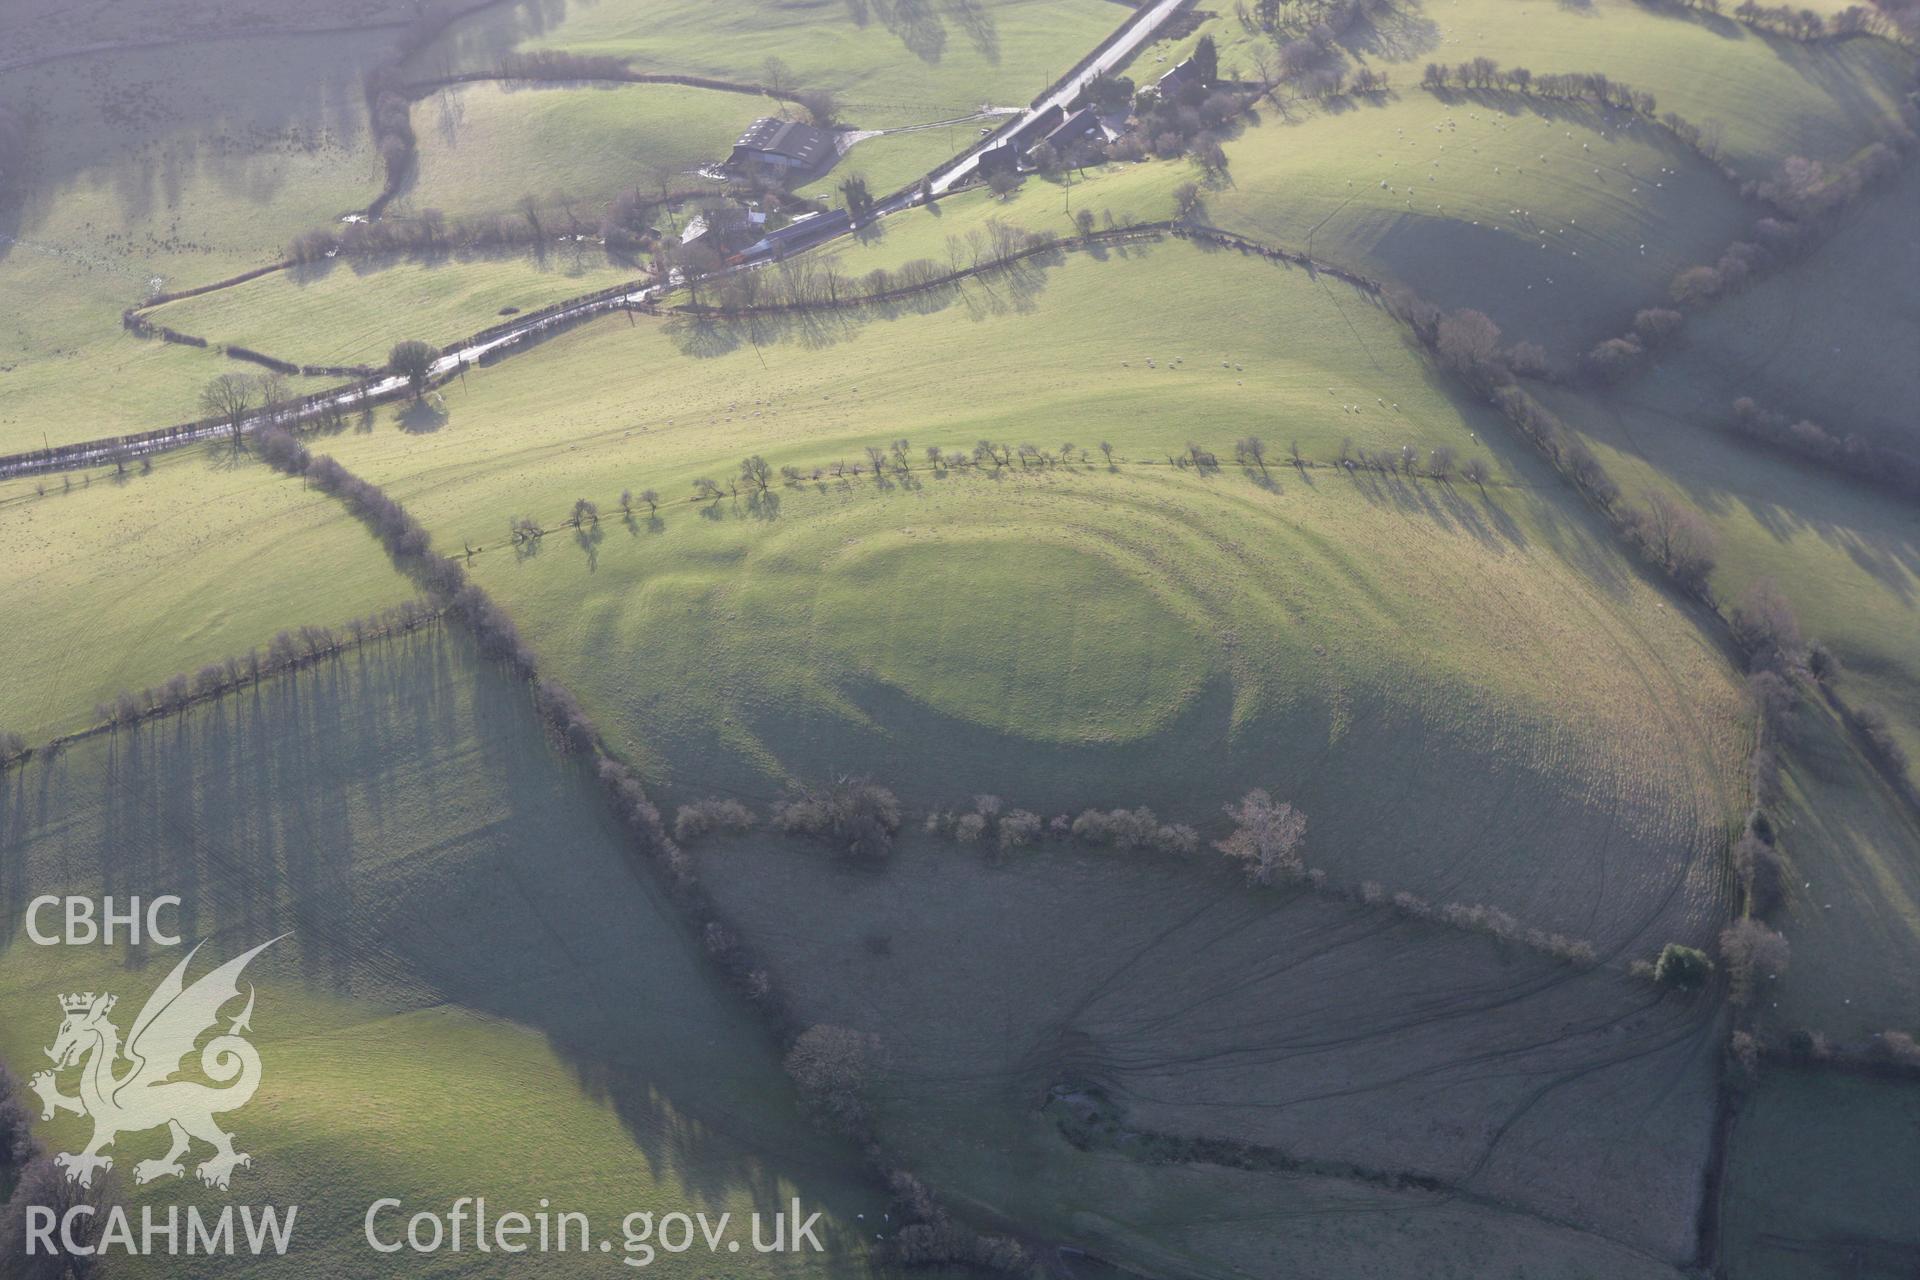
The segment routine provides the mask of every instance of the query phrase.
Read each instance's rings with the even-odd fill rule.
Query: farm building
[[[1096,108],[1089,106],[1075,112],[1046,134],[1035,146],[1050,145],[1060,157],[1073,157],[1091,142],[1103,142],[1107,138]]]
[[[700,242],[721,251],[733,246],[756,240],[762,233],[767,217],[763,211],[738,204],[731,203],[704,210],[690,218],[681,236],[682,245]]]
[[[786,173],[803,173],[821,167],[836,157],[833,135],[826,131],[800,122],[766,117],[755,121],[738,139],[726,163],[728,169],[740,172],[751,172],[757,169]]]
[[[982,152],[977,163],[978,172],[984,175],[1003,169],[1017,170],[1021,159],[1050,132],[1062,124],[1065,112],[1056,103],[1009,132],[1000,143]]]
[[[1203,74],[1194,57],[1190,56],[1177,64],[1158,79],[1154,87],[1164,101],[1178,101],[1182,91],[1194,86],[1205,89],[1207,85],[1207,79]]]

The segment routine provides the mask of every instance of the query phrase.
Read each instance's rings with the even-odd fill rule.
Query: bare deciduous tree
[[[234,444],[238,448],[245,419],[254,404],[256,385],[253,379],[240,374],[222,374],[211,380],[202,391],[201,404],[209,417],[226,423],[231,431]]]
[[[1754,919],[1746,918],[1735,922],[1721,933],[1719,941],[1721,954],[1727,966],[1730,982],[1730,999],[1736,1004],[1743,1005],[1751,1001],[1759,974],[1776,975],[1786,969],[1790,958],[1790,947],[1783,936]]]
[[[1254,789],[1246,794],[1239,803],[1225,806],[1225,812],[1236,824],[1235,831],[1214,846],[1221,852],[1244,863],[1249,878],[1254,884],[1267,885],[1298,873],[1302,866],[1300,853],[1307,825],[1306,815],[1294,809],[1290,803],[1274,801],[1265,789]]]

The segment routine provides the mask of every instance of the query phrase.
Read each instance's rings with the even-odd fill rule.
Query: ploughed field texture
[[[886,1043],[881,1133],[943,1190],[1052,1237],[1179,1275],[1393,1273],[1423,1256],[1459,1275],[1550,1253],[1549,1274],[1668,1274],[1690,1256],[1720,1038],[1711,1006],[1628,980],[1624,965],[1674,939],[1706,942],[1726,907],[1722,853],[1743,729],[1732,679],[1684,609],[1623,559],[1550,473],[1436,381],[1374,304],[1347,286],[1243,257],[1168,243],[1060,257],[902,309],[770,323],[596,322],[548,343],[540,361],[482,369],[444,396],[445,424],[424,436],[382,426],[313,441],[408,504],[512,614],[549,675],[564,681],[670,802],[724,794],[762,806],[788,788],[860,771],[897,790],[913,814],[989,791],[1042,813],[1143,804],[1216,838],[1221,803],[1263,785],[1310,813],[1309,863],[1343,886],[1371,880],[1439,902],[1485,903],[1596,945],[1596,970],[1314,892],[1252,892],[1221,863],[1108,852],[982,854],[916,839],[883,871],[855,874],[770,837],[701,851],[715,893],[809,1020],[873,1029]],[[1327,465],[1344,437],[1477,452],[1495,464],[1489,484],[1355,474]],[[1029,438],[1043,422],[1053,464],[980,470],[925,463],[924,445]],[[1246,1169],[1161,1164],[1134,1150],[1203,1139],[1245,1143]],[[812,478],[813,467],[909,438],[909,475]],[[1078,1150],[1060,1129],[1053,1090],[1099,1098],[1108,1136]],[[1252,404],[1281,428],[1264,473],[1227,453]],[[724,491],[750,452],[802,475]],[[1206,472],[1169,465],[1188,439],[1216,445],[1224,464]],[[517,547],[506,535],[509,515],[536,515],[549,532]],[[1314,469],[1289,468],[1281,443],[1295,432]],[[565,522],[580,497],[598,503],[599,521]],[[717,477],[721,498],[691,501],[699,476]]]
[[[1759,1280],[1849,1275],[1899,1276],[1920,1249],[1920,1234],[1906,1208],[1920,1189],[1920,1173],[1911,1156],[1920,1137],[1920,1093],[1903,1083],[1788,1069],[1766,1079],[1737,1121],[1730,1145],[1730,1191],[1724,1203],[1726,1259],[1734,1274]]]
[[[848,774],[896,791],[909,825],[887,864],[856,870],[765,829],[692,846],[703,883],[798,1019],[874,1032],[884,1045],[870,1098],[879,1139],[966,1221],[1166,1277],[1667,1277],[1691,1274],[1709,1225],[1732,1277],[1902,1273],[1913,1261],[1909,1086],[1766,1064],[1709,1183],[1729,1028],[1721,991],[1669,993],[1628,971],[1670,941],[1708,948],[1738,906],[1727,848],[1748,806],[1752,713],[1723,621],[1665,586],[1519,435],[1422,354],[1371,293],[1322,270],[1146,235],[1070,246],[885,304],[741,317],[639,314],[596,319],[306,441],[400,501],[489,593],[663,807],[726,796],[755,808]],[[802,1118],[776,1050],[510,685],[448,621],[31,761],[0,775],[0,1058],[25,1075],[53,1035],[56,991],[116,989],[129,1015],[173,954],[29,945],[20,920],[35,893],[184,894],[189,935],[223,956],[288,931],[256,964],[263,1092],[231,1125],[254,1156],[235,1198],[302,1205],[303,1275],[365,1275],[358,1219],[369,1199],[551,1198],[609,1229],[631,1208],[747,1213],[796,1196],[828,1215],[823,1275],[863,1274],[885,1196],[855,1151]],[[26,178],[1,205],[0,453],[185,420],[235,344],[314,364],[379,363],[399,338],[440,342],[639,272],[644,263],[572,234],[620,197],[692,189],[770,98],[689,85],[503,82],[500,58],[539,49],[627,60],[632,70],[833,92],[858,141],[805,191],[830,203],[855,172],[879,195],[918,176],[1060,75],[1130,12],[1105,0],[630,0],[480,7],[396,64],[414,92],[416,161],[386,208],[392,223],[496,219],[513,251],[328,258],[155,310],[210,350],[132,338],[122,307],[279,260],[294,236],[366,207],[386,178],[363,92],[409,15],[372,2],[312,12],[172,0],[115,33],[96,4],[0,53],[0,107],[26,111]],[[1796,157],[1835,170],[1896,130],[1914,59],[1884,39],[1786,40],[1717,15],[1617,1],[1446,0],[1382,8],[1336,40],[1332,62],[1390,72],[1391,91],[1317,105],[1285,86],[1223,129],[1224,172],[1181,158],[1107,164],[899,213],[755,279],[974,261],[1003,224],[1058,236],[1183,216],[1487,315],[1564,363],[1666,300],[1674,273],[1750,236],[1761,207],[1741,190]],[[1724,606],[1767,578],[1844,665],[1843,697],[1886,705],[1896,740],[1920,755],[1920,527],[1909,504],[1722,432],[1732,396],[1908,446],[1912,175],[1858,200],[1807,256],[1689,318],[1681,337],[1611,388],[1530,385],[1637,503],[1661,493],[1699,511],[1719,543],[1711,593]],[[10,604],[0,725],[35,742],[91,724],[93,706],[312,623],[337,627],[415,592],[344,506],[221,442],[133,466],[0,483],[0,587]],[[1815,1027],[1848,1042],[1915,1023],[1915,815],[1816,691],[1795,712],[1778,804],[1792,961],[1747,1014],[1764,1033]],[[921,819],[989,794],[1047,817],[1139,805],[1199,832],[1190,857],[1049,841],[1003,853],[924,835]],[[1476,58],[1625,81],[1701,130],[1696,148],[1646,117],[1534,95],[1422,88],[1422,67]],[[1306,882],[1260,890],[1215,850],[1227,803],[1258,786],[1307,813]],[[1271,40],[1219,5],[1144,50],[1126,72],[1145,85],[1211,34],[1226,78],[1252,82]],[[1392,895],[1496,910],[1592,948],[1591,966],[1393,909]],[[666,1275],[745,1277],[808,1272],[754,1255],[661,1260]],[[1406,450],[1418,466],[1350,471],[1336,459]],[[472,1253],[431,1259],[435,1273],[490,1274]],[[519,1263],[554,1272],[614,1265],[563,1254]],[[85,1125],[64,1117],[38,1134],[72,1150]],[[127,1169],[158,1134],[123,1138]],[[698,200],[656,218],[672,236]]]
[[[244,975],[258,990],[252,1025],[264,1068],[256,1099],[222,1121],[253,1160],[223,1193],[169,1180],[133,1187],[133,1164],[165,1151],[165,1132],[123,1133],[111,1149],[130,1204],[234,1203],[301,1205],[289,1257],[195,1260],[195,1274],[273,1274],[295,1265],[303,1275],[494,1274],[497,1260],[475,1252],[376,1255],[361,1237],[366,1206],[386,1195],[442,1214],[458,1196],[486,1194],[492,1211],[577,1208],[619,1249],[621,1217],[636,1209],[746,1215],[795,1196],[824,1213],[826,1255],[660,1255],[659,1274],[739,1277],[816,1274],[811,1267],[857,1265],[881,1202],[858,1171],[858,1156],[802,1121],[765,1033],[713,974],[697,941],[605,815],[598,791],[548,748],[522,687],[503,680],[457,637],[432,630],[377,644],[149,726],[89,741],[5,775],[0,793],[0,891],[7,923],[0,963],[0,1055],[25,1078],[54,1039],[64,991],[115,991],[121,1032],[185,949],[32,945],[24,933],[25,904],[39,894],[181,895],[186,946],[205,940],[190,977],[282,933]],[[618,1265],[620,1255],[520,1255],[529,1274],[566,1274]],[[36,1129],[48,1150],[78,1150],[89,1122],[65,1115]],[[180,1259],[116,1260],[128,1275],[177,1275]]]
[[[1498,1274],[1672,1276],[1692,1252],[1701,1167],[1707,1150],[1719,1036],[1710,1006],[1671,997],[1607,969],[1583,972],[1473,936],[1301,891],[1250,893],[1238,877],[1106,852],[1019,851],[996,866],[977,851],[915,839],[877,876],[757,840],[703,849],[702,869],[746,937],[769,952],[803,1016],[879,1034],[888,1058],[876,1091],[882,1128],[937,1185],[1107,1257],[1140,1259],[1162,1275],[1226,1276],[1257,1272],[1302,1276]],[[1191,1138],[1220,1140],[1233,1154],[1183,1166],[1164,1157]],[[1111,1124],[1076,1150],[1057,1127],[1084,1110]]]

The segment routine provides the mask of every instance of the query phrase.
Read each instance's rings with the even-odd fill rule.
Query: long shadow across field
[[[787,1182],[844,1189],[855,1157],[801,1122],[762,1028],[711,972],[696,940],[613,825],[598,791],[546,745],[523,689],[476,662],[460,638],[427,634],[359,649],[330,662],[149,725],[85,743],[0,778],[0,944],[11,966],[37,959],[21,931],[27,899],[45,892],[182,897],[180,934],[224,956],[282,932],[292,935],[256,963],[267,1006],[274,984],[290,984],[364,1008],[370,1017],[451,1005],[537,1030],[573,1069],[585,1092],[609,1106],[648,1163],[711,1208],[742,1192],[771,1207]],[[174,957],[152,951],[126,957],[131,968]]]

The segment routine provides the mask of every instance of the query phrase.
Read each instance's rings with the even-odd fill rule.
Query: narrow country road
[[[1088,66],[1058,82],[1019,117],[1012,127],[1017,129],[1056,105],[1064,111],[1094,79],[1124,64],[1144,45],[1152,40],[1162,24],[1190,0],[1154,0],[1139,9],[1122,30],[1122,34],[1105,48]],[[962,162],[931,183],[934,194],[943,194],[972,173],[980,154],[992,140],[971,148]]]
[[[1192,0],[1156,0],[1139,8],[1088,64],[1062,78],[1007,126],[1015,129],[1056,106],[1064,109],[1096,78],[1126,63],[1140,48],[1151,41],[1169,17]],[[143,442],[115,437],[0,458],[0,476],[67,469],[169,449],[185,444],[228,436],[233,428],[224,424],[201,424]],[[596,313],[617,310],[648,301],[661,291],[656,284],[608,297],[594,297],[448,352],[433,365],[434,378],[450,375],[539,334]],[[333,407],[355,410],[403,393],[407,380],[396,375],[346,387],[304,406],[294,416],[297,421]],[[969,178],[993,138],[976,143],[956,160],[945,161],[925,182],[935,196],[945,194]],[[845,236],[879,218],[913,208],[920,200],[917,182],[878,203],[871,217],[803,244],[808,250]],[[763,267],[777,255],[768,251],[705,278]],[[254,430],[266,422],[265,414],[255,414],[242,422],[242,431]]]

